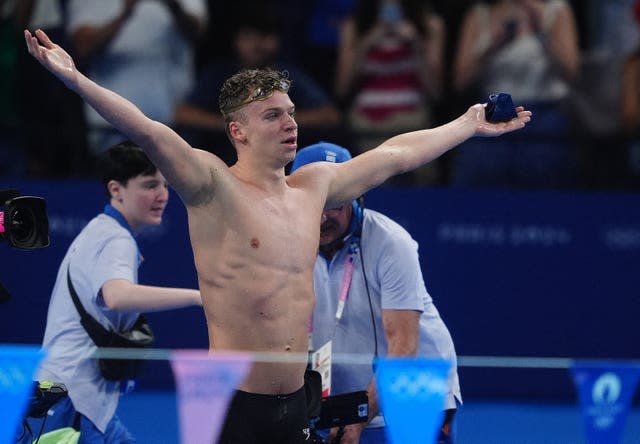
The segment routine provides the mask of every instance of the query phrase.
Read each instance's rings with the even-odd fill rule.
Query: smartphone
[[[321,410],[320,417],[315,426],[318,429],[338,427],[356,423],[368,422],[368,393],[365,391],[357,391],[323,398],[321,402]]]

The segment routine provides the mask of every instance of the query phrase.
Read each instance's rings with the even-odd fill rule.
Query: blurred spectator
[[[309,6],[309,14],[304,22],[304,35],[300,37],[304,38],[304,49],[300,54],[305,67],[309,71],[325,90],[333,92],[335,84],[336,65],[338,54],[339,28],[342,21],[353,12],[355,0],[316,0]]]
[[[434,101],[438,100],[442,91],[443,59],[445,28],[443,20],[432,11],[426,2],[419,0],[357,0],[353,13],[341,25],[336,77],[335,93],[347,111],[348,126],[356,136],[355,145],[358,152],[371,149],[393,134],[429,127],[433,124],[432,109]],[[401,179],[424,184],[439,182],[439,162],[433,162]]]
[[[573,12],[566,0],[498,0],[477,2],[467,13],[462,27],[454,62],[453,85],[458,93],[473,95],[476,99],[485,100],[490,93],[509,92],[517,104],[525,104],[535,115],[531,125],[517,136],[504,138],[488,148],[480,138],[468,143],[456,152],[453,165],[453,184],[468,186],[486,185],[495,186],[550,187],[570,184],[575,162],[570,141],[570,121],[563,105],[570,94],[571,82],[579,75],[580,59],[577,30]]]
[[[597,49],[602,50],[618,55],[625,56],[630,54],[640,42],[640,30],[637,25],[631,12],[634,8],[635,0],[591,0],[587,3],[590,5],[590,18],[588,28],[591,35],[591,42],[593,47]]]
[[[194,79],[194,51],[200,37],[204,33],[208,18],[205,0],[67,0],[68,23],[67,30],[76,53],[76,59],[85,64],[88,76],[106,88],[112,90],[130,100],[151,118],[167,124],[172,124],[173,111],[176,105],[192,87]],[[84,110],[89,130],[89,144],[92,151],[98,153],[125,138],[87,105]]]
[[[279,59],[281,39],[280,23],[269,6],[262,3],[244,3],[243,13],[236,16],[232,45],[234,52],[233,60],[213,61],[204,68],[198,79],[196,86],[186,99],[176,107],[175,122],[192,145],[206,148],[227,149],[215,152],[229,164],[236,162],[234,151],[226,139],[224,121],[220,113],[218,99],[221,86],[226,79],[241,69],[270,67],[279,70],[286,70],[293,82],[289,94],[296,108],[296,121],[303,130],[301,136],[310,128],[336,128],[340,122],[340,114],[327,95],[307,73],[292,63],[284,62]]]
[[[64,177],[93,174],[91,164],[88,160],[84,121],[81,98],[69,91],[65,86],[42,70],[38,62],[32,58],[21,41],[17,57],[17,73],[16,91],[20,98],[19,104],[20,118],[20,140],[25,156],[25,172],[29,177],[48,178]],[[22,34],[23,29],[42,29],[55,40],[65,44],[63,0],[19,0],[17,9],[18,37]]]
[[[18,132],[19,126],[18,97],[16,88],[17,82],[17,65],[18,53],[23,47],[21,40],[20,28],[25,21],[18,10],[20,4],[15,0],[0,0],[0,70],[1,74],[0,79],[0,176],[17,176],[22,173],[24,166],[23,154],[19,142]]]
[[[640,185],[640,45],[633,52],[629,54],[625,61],[622,74],[621,103],[621,120],[623,129],[628,139],[628,169],[634,186]],[[633,8],[633,15],[638,24],[640,24],[640,0],[637,0]]]

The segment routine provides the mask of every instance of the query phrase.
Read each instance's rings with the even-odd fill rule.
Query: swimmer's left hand
[[[484,104],[477,104],[470,107],[465,116],[473,122],[475,126],[474,136],[489,137],[495,137],[513,131],[524,128],[526,124],[532,119],[532,113],[521,106],[516,107],[517,117],[505,122],[488,122],[486,119]]]

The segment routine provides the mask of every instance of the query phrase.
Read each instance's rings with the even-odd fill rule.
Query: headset
[[[360,195],[360,197],[352,201],[352,218],[349,227],[347,231],[346,238],[353,236],[357,237],[359,241],[361,234],[364,215],[363,216],[364,206],[364,197]]]

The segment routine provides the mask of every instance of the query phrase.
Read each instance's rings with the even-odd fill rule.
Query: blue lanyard
[[[106,204],[104,208],[104,214],[109,216],[113,218],[124,228],[130,233],[134,240],[136,244],[138,265],[144,260],[142,255],[134,233],[129,224],[121,212],[120,212],[110,204]]]

